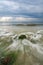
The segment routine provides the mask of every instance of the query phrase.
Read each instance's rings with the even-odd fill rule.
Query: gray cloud
[[[20,17],[33,18],[43,18],[43,0],[0,0],[0,17],[3,16],[1,17],[6,16],[11,17],[9,16],[16,17]],[[42,19],[42,21],[43,21],[43,20]]]

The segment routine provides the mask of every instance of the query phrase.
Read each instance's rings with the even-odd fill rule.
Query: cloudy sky
[[[0,0],[0,22],[15,22],[13,23],[17,22],[21,22],[24,23],[22,22],[28,23],[26,22],[31,23],[33,22],[36,23],[38,22],[39,23],[43,23],[43,0]]]

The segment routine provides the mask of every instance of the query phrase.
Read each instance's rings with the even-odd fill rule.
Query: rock
[[[25,35],[21,35],[20,34],[19,39],[26,39],[26,36]]]

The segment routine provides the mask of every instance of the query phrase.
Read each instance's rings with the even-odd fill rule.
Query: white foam
[[[37,34],[42,34],[43,36],[43,30],[39,30],[38,32],[37,30]]]
[[[29,46],[30,49],[32,54],[38,58],[42,60],[43,60],[43,47],[39,44],[35,44],[31,42],[30,41],[25,39],[25,40],[22,41],[23,44],[27,46]]]

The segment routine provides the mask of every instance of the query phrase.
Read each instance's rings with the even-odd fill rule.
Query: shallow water
[[[15,52],[16,51],[18,52],[18,58],[16,59],[16,62],[13,64],[12,65],[43,65],[43,26],[0,26],[0,61],[2,57],[6,57],[3,55],[7,53],[8,54],[9,52]],[[27,37],[23,39],[19,39],[19,36],[24,35]],[[3,64],[0,62],[1,65]],[[18,52],[18,49],[20,52]],[[10,63],[9,65],[11,65]],[[7,64],[8,65],[8,64]]]
[[[13,31],[17,33],[22,32],[35,32],[39,30],[43,30],[43,26],[39,25],[41,26],[0,26],[0,29],[4,29],[2,30],[7,29],[9,31]]]

